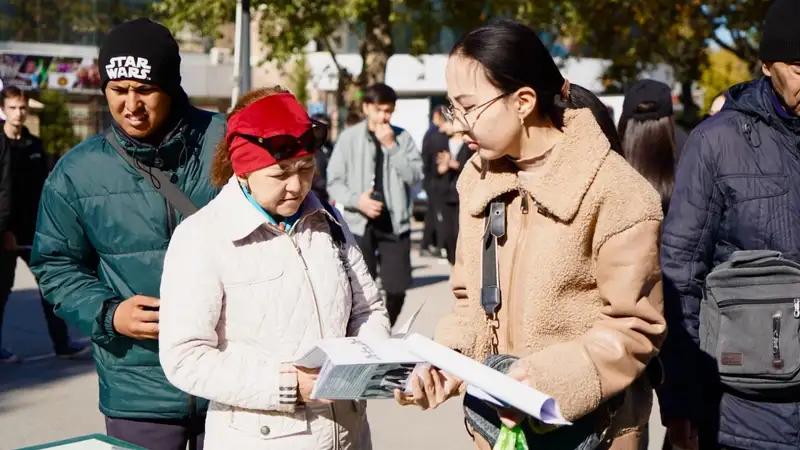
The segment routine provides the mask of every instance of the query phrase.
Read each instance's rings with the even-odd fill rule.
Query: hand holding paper
[[[436,408],[450,398],[454,396],[458,395],[459,389],[463,382],[462,380],[427,364],[423,364],[418,366],[411,375],[408,382],[409,386],[403,393],[399,390],[395,390],[395,398],[398,403],[402,405],[416,404],[424,410]]]
[[[297,370],[297,394],[298,400],[302,403],[316,402],[319,403],[330,403],[328,401],[312,399],[312,395],[320,370],[317,368],[310,368],[299,366],[295,366]]]

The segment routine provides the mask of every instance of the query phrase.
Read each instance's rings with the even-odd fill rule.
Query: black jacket
[[[12,184],[10,167],[11,157],[9,149],[4,145],[0,144],[0,232],[7,230],[11,212],[11,192]],[[2,247],[0,244],[0,251],[2,251]]]
[[[10,215],[5,229],[15,233],[18,245],[32,245],[35,230],[39,203],[43,187],[48,174],[47,161],[41,140],[30,133],[27,128],[23,128],[22,138],[18,141],[13,141],[0,130],[0,152],[7,153],[9,158],[11,191],[10,202]]]
[[[786,114],[775,95],[769,78],[733,86],[722,111],[703,122],[693,130],[684,148],[676,171],[673,195],[663,229],[661,252],[665,311],[670,332],[661,354],[665,369],[665,385],[658,391],[662,416],[684,418],[712,424],[722,445],[746,449],[795,450],[800,448],[800,402],[769,403],[753,401],[722,392],[714,361],[699,349],[699,313],[703,303],[703,287],[706,277],[713,268],[726,261],[735,250],[769,249],[782,252],[784,258],[800,263],[800,228],[797,221],[800,208],[800,118]]]
[[[329,202],[329,195],[327,191],[327,166],[332,152],[333,146],[329,144],[325,144],[320,150],[316,152],[315,157],[316,172],[312,182],[312,187],[311,189],[320,200],[324,202]]]
[[[436,205],[457,205],[459,200],[456,184],[462,169],[472,155],[472,151],[463,143],[456,159],[459,164],[459,170],[451,170],[444,174],[439,174],[437,168],[436,160],[437,156],[440,152],[449,152],[449,136],[442,134],[437,135],[432,135],[428,142],[429,148],[429,154],[424,155],[425,173],[427,181],[426,191],[430,202]]]
[[[436,156],[440,151],[444,151],[448,149],[447,141],[448,139],[447,135],[439,131],[438,127],[432,125],[426,133],[423,139],[421,151],[421,156],[423,164],[423,188],[430,199],[431,193],[431,182],[436,176]]]

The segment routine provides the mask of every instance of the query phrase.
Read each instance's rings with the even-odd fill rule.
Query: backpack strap
[[[328,201],[320,200],[324,209],[329,214],[325,216],[329,226],[332,239],[334,243],[339,249],[339,258],[345,271],[348,275],[348,284],[350,285],[352,293],[352,280],[350,280],[348,271],[350,266],[346,250],[346,238],[342,226],[332,218],[340,217],[336,213],[335,209]]]
[[[326,217],[334,243],[343,251],[344,251],[346,240],[343,229],[337,222],[332,219],[338,216],[333,206],[327,201],[320,200],[325,211],[330,215]]]

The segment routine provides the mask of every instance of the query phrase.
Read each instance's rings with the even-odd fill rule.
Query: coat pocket
[[[307,419],[305,407],[299,407],[292,413],[285,413],[274,411],[258,411],[232,407],[229,414],[229,427],[246,435],[264,440],[272,440],[285,437],[310,433],[310,427]]]

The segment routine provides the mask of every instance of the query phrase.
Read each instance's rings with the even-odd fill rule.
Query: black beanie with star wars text
[[[101,87],[104,92],[109,81],[131,80],[158,87],[171,96],[182,93],[180,68],[181,60],[178,44],[169,30],[162,25],[148,19],[142,18],[126,22],[112,29],[103,41],[99,51],[99,63],[102,83]]]

